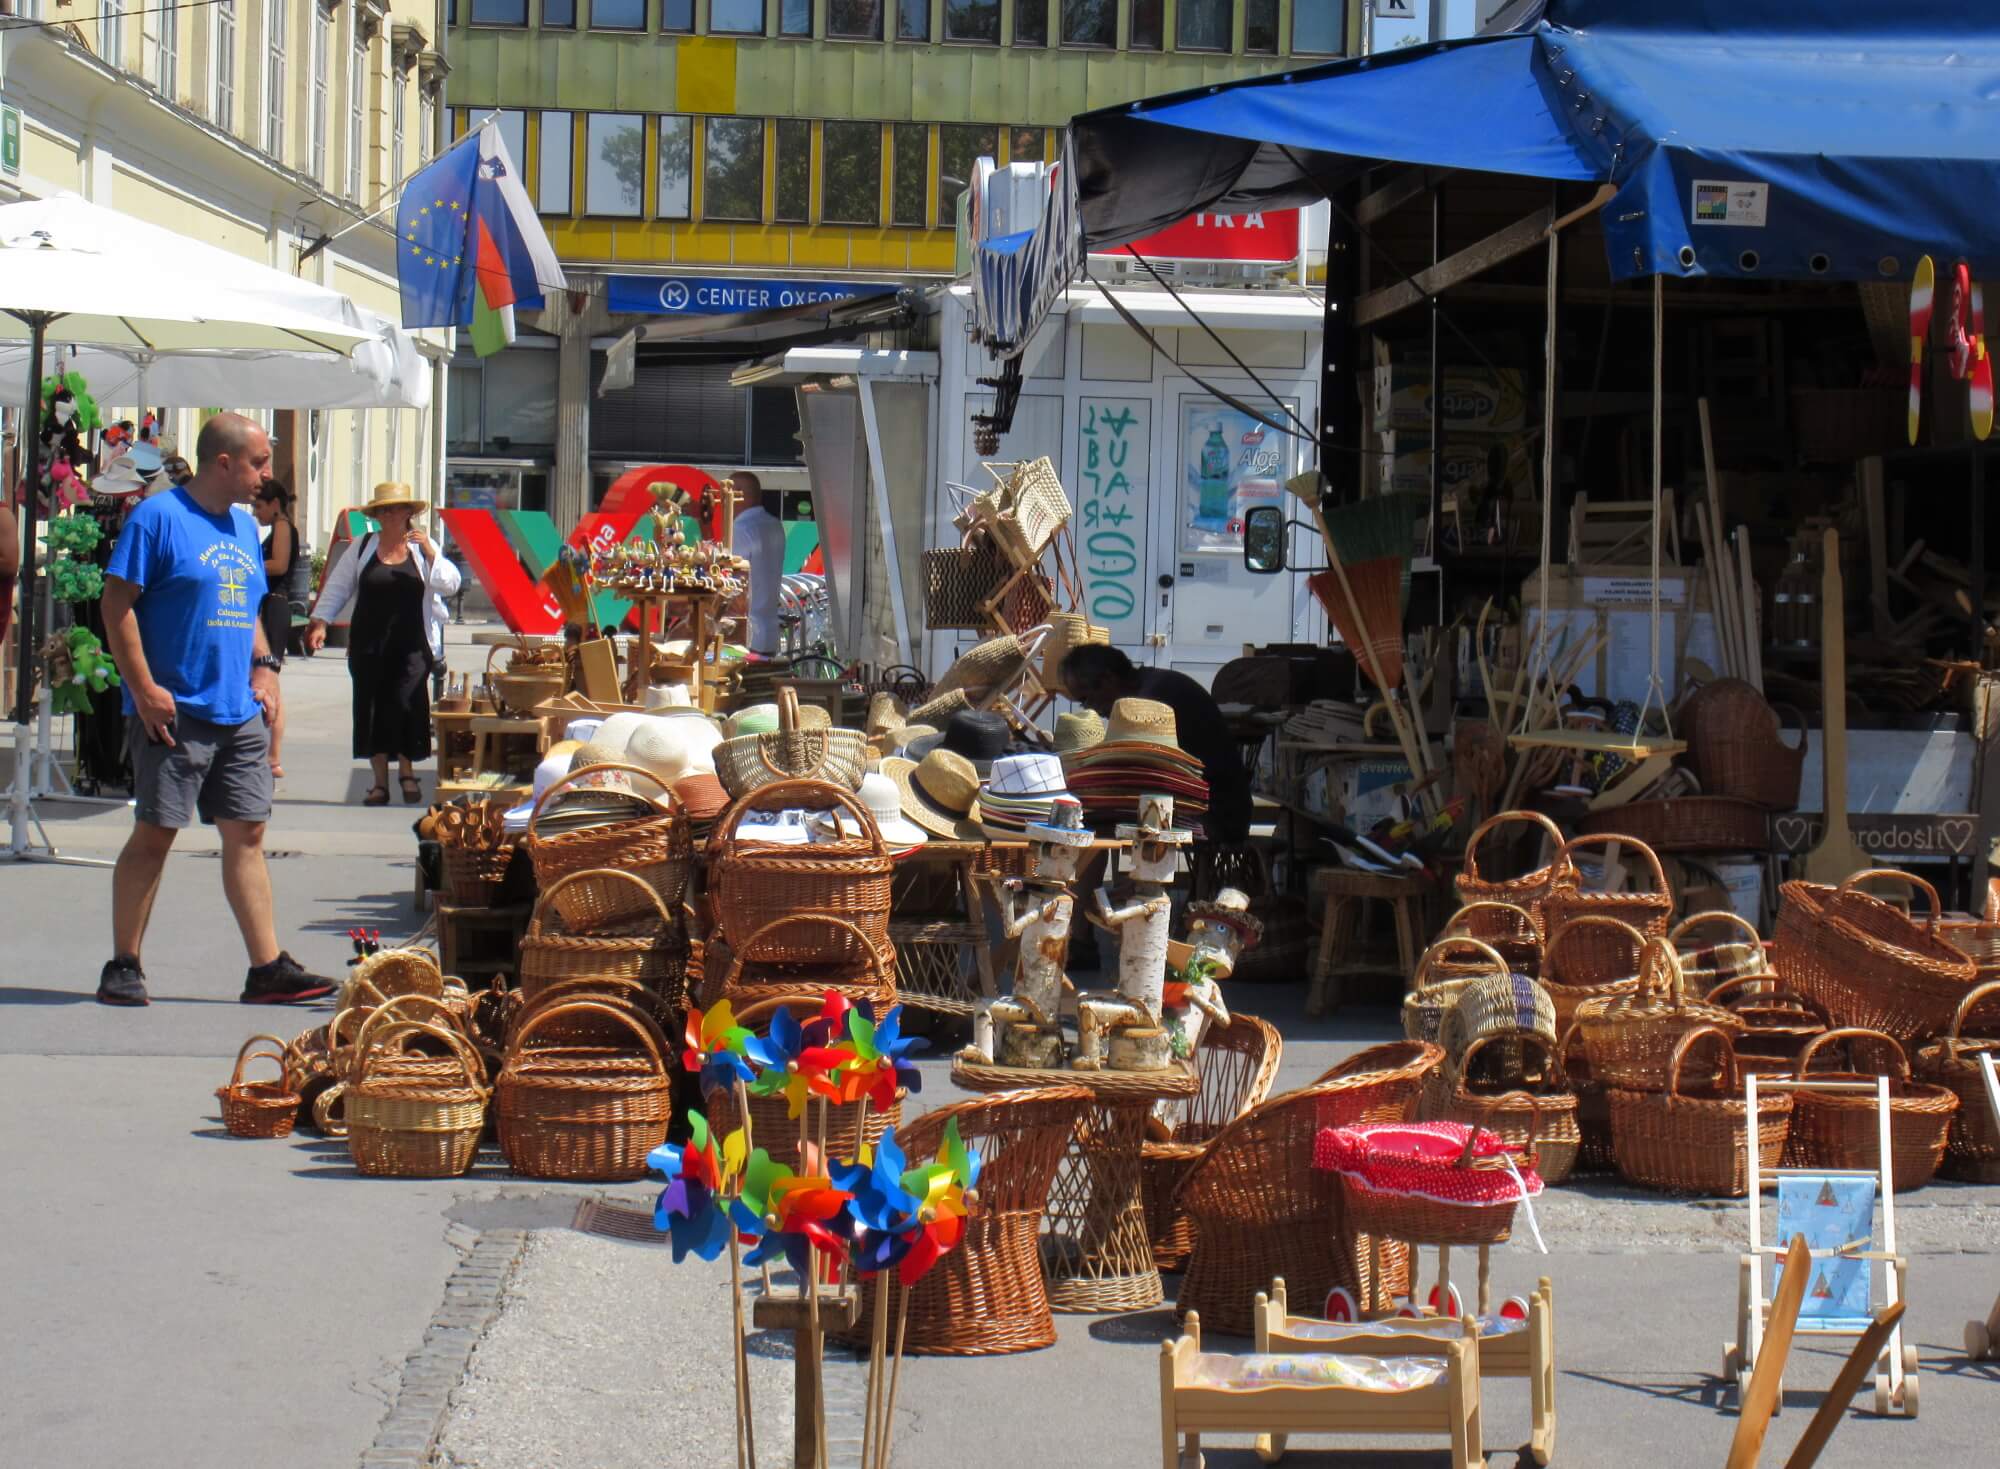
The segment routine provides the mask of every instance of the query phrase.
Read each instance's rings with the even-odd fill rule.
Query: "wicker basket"
[[[294,1088],[286,1044],[275,1036],[260,1034],[248,1038],[240,1048],[228,1083],[216,1090],[224,1125],[230,1135],[247,1138],[282,1138],[291,1134],[300,1109],[301,1097]],[[279,1077],[276,1081],[246,1082],[243,1075],[246,1064],[255,1060],[268,1060],[278,1065]],[[269,1049],[253,1051],[260,1043]]]
[[[1419,1245],[1494,1245],[1507,1240],[1517,1204],[1540,1190],[1540,1178],[1528,1171],[1517,1184],[1509,1168],[1518,1168],[1511,1144],[1478,1126],[1441,1122],[1368,1125],[1349,1129],[1323,1130],[1315,1145],[1315,1165],[1340,1174],[1347,1230]],[[1528,1098],[1530,1120],[1527,1151],[1534,1152],[1536,1103]]]
[[[1585,915],[1616,917],[1648,937],[1665,937],[1674,907],[1674,898],[1659,859],[1649,846],[1629,836],[1610,834],[1578,837],[1565,845],[1558,860],[1556,884],[1543,903],[1542,914],[1545,931],[1551,933]],[[1574,858],[1583,847],[1626,848],[1649,868],[1653,885],[1650,891],[1605,892],[1583,889],[1583,875]],[[1623,946],[1596,928],[1573,942],[1584,945],[1584,953],[1570,952],[1570,962],[1589,970],[1614,962],[1611,949]],[[1589,950],[1600,943],[1608,947],[1604,954],[1591,954]]]
[[[1782,987],[1774,975],[1749,975],[1726,981],[1713,987],[1705,997],[1710,1003],[1722,1005],[1740,1018],[1745,1028],[1733,1047],[1738,1071],[1790,1077],[1806,1044],[1832,1026],[1823,1005]]]
[[[984,626],[983,604],[1009,575],[1010,569],[1000,551],[989,540],[979,539],[967,545],[926,550],[920,553],[926,630],[975,630]]]
[[[631,978],[586,977],[554,981],[510,1009],[499,1048],[503,1053],[527,1019],[553,1007],[577,1000],[595,1000],[643,1013],[671,1037],[680,1031],[684,1008]],[[622,1022],[608,1020],[598,1012],[569,1012],[537,1029],[544,1046],[629,1047],[630,1035]]]
[[[1676,924],[1668,936],[1680,960],[1685,983],[1692,992],[1704,994],[1727,981],[1770,974],[1770,963],[1757,928],[1731,909],[1715,909],[1693,914]],[[1690,936],[1702,929],[1730,929],[1736,937],[1727,942],[1691,943]]]
[[[1441,1024],[1437,1040],[1451,1066],[1461,1066],[1468,1051],[1477,1043],[1491,1039],[1503,1040],[1512,1065],[1519,1066],[1522,1048],[1513,1043],[1520,1037],[1534,1035],[1552,1046],[1556,1036],[1553,1000],[1538,982],[1524,975],[1487,975],[1467,980],[1458,991]]]
[[[1583,1001],[1574,1016],[1593,1077],[1611,1088],[1656,1092],[1665,1089],[1668,1064],[1681,1034],[1699,1025],[1714,1025],[1733,1038],[1744,1030],[1742,1019],[1718,1006],[1686,997],[1677,956],[1664,938],[1649,940],[1642,958],[1637,987],[1633,993]],[[1699,1073],[1692,1079],[1704,1085],[1719,1081],[1719,1068]]]
[[[472,848],[446,844],[441,847],[443,888],[450,901],[459,906],[481,908],[493,906],[502,889],[514,851],[512,843],[489,849]]]
[[[1915,875],[1892,869],[1872,869],[1852,876],[1835,889],[1793,880],[1782,885],[1774,951],[1774,967],[1787,986],[1821,1003],[1838,1024],[1886,1033],[1902,1045],[1943,1033],[1978,976],[1973,959],[1936,934],[1939,901],[1934,887]],[[1922,891],[1929,899],[1931,920],[1921,925],[1890,904],[1855,889],[1859,882],[1894,878]]]
[[[674,913],[683,901],[693,861],[686,814],[658,774],[637,765],[610,763],[578,768],[552,782],[535,803],[524,838],[539,889],[546,895],[569,874],[615,870],[637,877],[653,890],[658,904],[647,901],[628,884],[604,882],[565,885],[557,910],[570,931],[582,935],[605,930],[608,926],[652,917],[659,905]],[[558,795],[575,782],[607,772],[621,772],[650,782],[662,792],[658,814],[542,838],[535,827]]]
[[[1037,563],[1053,538],[1071,516],[1072,508],[1052,462],[1045,456],[1015,464],[1010,474],[991,490],[973,499],[970,509],[975,522],[982,525],[1016,567],[1028,567]]]
[[[1475,1090],[1474,1060],[1484,1048],[1498,1050],[1494,1036],[1474,1039],[1458,1066],[1440,1066],[1427,1075],[1419,1104],[1420,1120],[1460,1122],[1498,1134],[1515,1153],[1518,1166],[1535,1169],[1546,1184],[1561,1183],[1575,1168],[1581,1147],[1577,1097],[1569,1089],[1553,1039],[1537,1033],[1523,1033],[1515,1038],[1518,1050],[1539,1050],[1546,1063],[1540,1084],[1547,1089],[1532,1093],[1517,1084],[1502,1083],[1506,1089],[1495,1095]],[[1511,1060],[1500,1069],[1517,1078],[1522,1067]]]
[[[687,942],[654,888],[629,872],[608,869],[570,873],[542,893],[518,948],[518,986],[524,1000],[533,1001],[552,983],[575,978],[631,980],[658,994],[670,1005],[680,1004],[686,991]],[[629,890],[632,905],[644,904],[643,916],[582,933],[568,933],[564,914],[585,905],[566,901],[570,886],[588,886],[591,910],[601,910],[621,885]]]
[[[1705,685],[1685,703],[1678,723],[1689,745],[1688,760],[1705,793],[1752,802],[1771,810],[1787,811],[1796,807],[1808,740],[1804,717],[1795,709],[1785,708],[1799,724],[1799,742],[1791,747],[1783,743],[1781,714],[1749,683],[1725,678]]]
[[[1465,904],[1447,920],[1440,936],[1465,936],[1479,939],[1497,952],[1512,973],[1540,979],[1545,948],[1544,937],[1533,914],[1515,904],[1490,900],[1479,900]]]
[[[1560,853],[1565,839],[1553,822],[1538,812],[1519,810],[1496,813],[1476,828],[1466,842],[1462,870],[1455,880],[1461,902],[1496,901],[1511,904],[1529,913],[1544,937],[1551,931],[1542,913],[1542,904],[1554,887],[1559,865],[1556,861],[1512,878],[1494,880],[1480,871],[1477,852],[1484,838],[1503,825],[1526,824],[1538,826]]]
[[[1918,1051],[1915,1066],[1917,1078],[1948,1089],[1960,1099],[1950,1131],[1943,1169],[1952,1178],[1981,1183],[2000,1183],[2000,1118],[1996,1118],[1976,1057],[1983,1052],[1992,1054],[2000,1066],[2000,1038],[1964,1039],[1961,1034],[1968,1018],[1981,1003],[2000,998],[2000,982],[1988,982],[1971,991],[1962,1002],[1950,1029],[1937,1042]]]
[[[1826,1032],[1808,1043],[1794,1074],[1801,1079],[1866,1082],[1867,1088],[1850,1092],[1799,1091],[1795,1095],[1795,1111],[1784,1158],[1786,1167],[1874,1170],[1880,1161],[1878,1112],[1874,1085],[1878,1074],[1859,1071],[1815,1071],[1812,1066],[1819,1049],[1837,1041],[1847,1045],[1851,1055],[1855,1042],[1872,1044],[1892,1057],[1889,1075],[1890,1140],[1894,1187],[1899,1193],[1929,1184],[1942,1161],[1959,1101],[1955,1093],[1944,1086],[1914,1081],[1902,1045],[1881,1032],[1849,1027]]]
[[[1610,1125],[1608,1090],[1591,1075],[1587,1056],[1583,1052],[1578,1029],[1572,1022],[1563,1032],[1557,1043],[1557,1052],[1572,1094],[1577,1100],[1576,1117],[1579,1134],[1579,1151],[1573,1171],[1595,1173],[1611,1171],[1615,1167],[1614,1146]]]
[[[739,1014],[750,1004],[779,999],[817,1000],[830,991],[853,1001],[867,1001],[879,1016],[898,1003],[893,951],[869,947],[861,930],[849,920],[813,912],[799,912],[771,920],[740,943],[719,949],[727,957],[718,983],[703,992],[703,1008],[725,998]],[[803,963],[776,957],[798,953],[839,955],[838,961]],[[819,934],[818,944],[804,935]]]
[[[403,1177],[454,1177],[467,1172],[475,1157],[490,1093],[484,1083],[484,1066],[467,1042],[453,1032],[417,1021],[397,1021],[358,1054],[355,1079],[347,1086],[344,1102],[347,1141],[356,1169],[366,1175]],[[413,1057],[405,1048],[419,1036],[444,1046],[450,1054],[446,1060]]]
[[[1412,1041],[1439,1043],[1444,1023],[1460,995],[1474,982],[1475,975],[1505,984],[1512,978],[1505,962],[1495,950],[1478,940],[1461,936],[1439,938],[1421,956],[1411,980],[1411,989],[1402,1003],[1402,1023],[1405,1036]],[[1449,979],[1441,975],[1445,956],[1455,951],[1477,955],[1482,967],[1474,971],[1460,966]]]
[[[1670,1056],[1664,1092],[1611,1089],[1607,1098],[1617,1171],[1630,1182],[1666,1192],[1719,1197],[1742,1197],[1748,1192],[1744,1137],[1747,1108],[1727,1033],[1711,1026],[1698,1026],[1683,1033]],[[1767,1173],[1781,1165],[1794,1108],[1792,1095],[1768,1090],[1759,1094],[1757,1140],[1760,1169]],[[1722,1073],[1715,1086],[1683,1091],[1682,1072],[1689,1049],[1703,1040],[1715,1044],[1725,1059]]]
[[[518,1026],[496,1086],[502,1150],[514,1172],[527,1177],[576,1181],[619,1181],[643,1177],[649,1152],[664,1141],[672,1111],[672,1080],[663,1057],[669,1049],[667,1039],[650,1019],[627,1006],[596,1000],[575,1000],[541,1009]],[[611,1023],[621,1024],[629,1033],[628,1043],[621,1047],[532,1045],[539,1033],[585,1011]]]
[[[852,963],[887,949],[894,863],[873,819],[849,791],[824,783],[801,780],[774,783],[736,802],[718,821],[708,846],[708,895],[713,923],[710,932],[758,961],[805,963]],[[741,840],[735,833],[744,816],[754,809],[775,809],[774,805],[818,803],[832,808],[839,836],[835,841],[800,847]],[[844,929],[791,929],[768,932],[752,955],[740,941],[744,935],[768,931],[781,918],[815,915],[843,920]]]
[[[1577,824],[1581,835],[1619,835],[1643,843],[1657,852],[1762,852],[1770,849],[1769,808],[1756,802],[1723,795],[1691,794],[1662,799],[1632,801],[1626,805],[1587,814]]]
[[[713,751],[716,773],[729,794],[738,801],[775,783],[821,782],[850,791],[857,789],[869,755],[865,734],[857,730],[827,727],[801,728],[796,688],[780,687],[775,694],[780,717],[778,731],[739,735],[723,740]]]
[[[441,998],[445,991],[444,977],[433,955],[426,950],[411,948],[382,949],[356,962],[343,986],[335,1009],[371,1008],[391,999],[414,994]]]
[[[1637,991],[1637,978],[1647,939],[1625,921],[1604,915],[1584,915],[1549,933],[1541,980],[1555,1007],[1558,1034],[1568,1030],[1578,1007],[1587,1000],[1628,996]]]

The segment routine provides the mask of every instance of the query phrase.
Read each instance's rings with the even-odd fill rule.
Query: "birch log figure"
[[[1177,873],[1181,849],[1192,841],[1192,832],[1173,826],[1174,798],[1160,793],[1140,796],[1138,824],[1118,826],[1116,836],[1131,843],[1126,853],[1127,871],[1134,881],[1135,900],[1114,909],[1105,890],[1098,890],[1093,921],[1119,934],[1119,981],[1115,994],[1087,993],[1078,999],[1079,1045],[1073,1068],[1092,1071],[1106,1066],[1109,1037],[1109,1063],[1114,1070],[1159,1070],[1172,1064],[1170,1041],[1163,1022],[1171,905],[1166,889]]]
[[[1071,797],[1055,799],[1047,821],[1026,826],[1032,861],[1031,875],[1025,884],[1015,879],[997,879],[1005,938],[1019,942],[1011,994],[985,1000],[975,1008],[973,1042],[959,1053],[969,1063],[1047,1069],[1061,1063],[1063,1046],[1059,1015],[1074,906],[1072,887],[1082,856],[1092,842],[1092,832],[1083,825],[1081,805]]]

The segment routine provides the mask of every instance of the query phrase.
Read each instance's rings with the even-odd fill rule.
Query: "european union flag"
[[[476,129],[466,135],[405,185],[397,218],[398,248],[398,280],[404,328],[458,325],[469,322],[474,251],[470,248],[470,225],[474,215],[473,195],[479,167],[479,133]]]

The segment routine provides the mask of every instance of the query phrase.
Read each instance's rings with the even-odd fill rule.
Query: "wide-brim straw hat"
[[[976,798],[980,780],[970,761],[952,751],[936,748],[918,762],[900,758],[884,759],[881,772],[897,784],[902,814],[932,835],[951,840],[980,841],[983,837]]]
[[[1053,747],[1057,754],[1065,756],[1079,753],[1102,742],[1105,736],[1104,720],[1092,710],[1065,711],[1058,715],[1054,726]]]
[[[932,690],[932,701],[955,691],[963,691],[973,704],[983,703],[994,694],[1010,686],[1028,666],[1028,656],[1018,638],[1010,634],[1003,634],[974,645],[956,660]]]
[[[864,726],[864,733],[872,743],[888,738],[905,727],[907,720],[903,705],[891,693],[879,692],[871,697]]]
[[[929,731],[941,728],[952,714],[970,709],[973,703],[962,689],[955,689],[933,696],[909,711],[909,727],[925,726]]]
[[[1162,702],[1129,696],[1115,701],[1106,727],[1102,744],[1113,746],[1127,744],[1151,745],[1180,751],[1176,720],[1172,707]]]
[[[384,482],[374,487],[369,501],[362,507],[363,513],[374,518],[383,510],[405,506],[419,513],[430,508],[427,501],[406,484]]]

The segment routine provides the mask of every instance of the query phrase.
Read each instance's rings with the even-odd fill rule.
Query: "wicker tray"
[[[1769,808],[1753,801],[1718,795],[1684,795],[1664,799],[1635,801],[1612,809],[1588,813],[1577,823],[1580,835],[1621,835],[1642,842],[1656,852],[1762,852],[1769,850]]]

